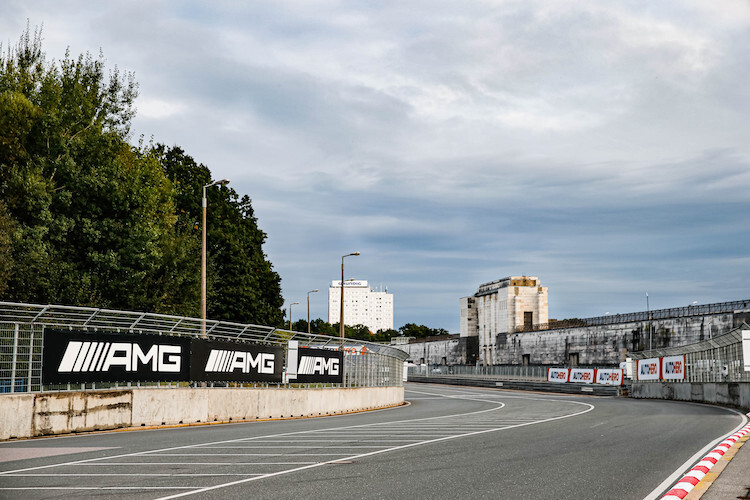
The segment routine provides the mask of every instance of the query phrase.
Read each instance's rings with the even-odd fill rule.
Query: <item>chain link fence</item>
[[[286,387],[314,386],[349,387],[403,386],[403,364],[407,357],[405,352],[390,346],[335,337],[309,334],[261,326],[187,317],[81,307],[0,302],[0,393],[15,393],[57,390],[77,390],[151,386],[174,387],[194,385],[191,381],[180,382],[57,384],[42,384],[43,338],[45,328],[138,335],[143,334],[171,335],[267,345],[280,345],[286,348],[289,340],[298,341],[301,346],[344,350],[344,382],[340,384],[209,383],[209,385],[254,386],[276,385]]]
[[[742,330],[750,330],[748,324],[744,323],[741,326],[717,337],[687,346],[657,349],[630,353],[631,358],[635,360],[685,355],[686,374],[684,380],[669,380],[674,382],[750,382],[750,371],[744,371],[742,344]],[[639,382],[649,383],[648,379]]]

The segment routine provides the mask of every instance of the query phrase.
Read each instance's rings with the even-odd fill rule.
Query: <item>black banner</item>
[[[293,381],[300,383],[343,383],[343,351],[312,348],[306,348],[300,347],[298,351],[297,376]]]
[[[42,384],[65,383],[120,382],[173,381],[184,381],[189,380],[190,339],[186,337],[132,334],[95,333],[44,329],[43,345]]]
[[[193,339],[191,345],[192,352],[191,361],[191,379],[198,381],[272,382],[281,382],[284,358],[284,351],[282,346],[268,346],[197,339]]]

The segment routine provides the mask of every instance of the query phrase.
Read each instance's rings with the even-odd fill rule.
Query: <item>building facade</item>
[[[521,331],[532,331],[536,325],[548,323],[548,289],[540,285],[538,277],[524,276],[512,276],[482,284],[474,295],[460,299],[460,337],[478,337],[479,359],[480,364],[491,365],[497,362],[498,337],[503,334],[514,333]]]
[[[349,326],[362,325],[367,326],[371,333],[376,333],[381,330],[388,330],[393,329],[393,315],[394,305],[393,294],[388,293],[387,287],[384,291],[377,291],[371,288],[366,280],[344,281],[344,324]],[[332,324],[340,322],[341,280],[334,280],[329,287],[328,308],[328,322]]]

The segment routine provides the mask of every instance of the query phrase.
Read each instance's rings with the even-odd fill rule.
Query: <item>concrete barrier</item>
[[[404,403],[404,387],[371,387],[364,388],[287,389],[257,388],[150,388],[96,391],[14,394],[0,394],[0,440],[130,427],[189,424],[330,415],[395,406]]]
[[[641,382],[633,381],[630,396],[635,398],[664,399],[701,402],[731,406],[750,411],[750,383],[745,382],[723,383],[675,382]]]

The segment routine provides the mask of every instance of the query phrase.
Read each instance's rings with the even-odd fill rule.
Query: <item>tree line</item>
[[[447,330],[440,328],[433,329],[423,325],[419,325],[412,323],[407,323],[396,330],[392,329],[375,332],[371,332],[367,326],[363,325],[345,326],[345,337],[353,339],[374,342],[390,342],[391,338],[396,337],[404,337],[423,338],[450,334]],[[310,332],[314,334],[337,336],[340,334],[340,323],[329,324],[321,319],[310,320]],[[306,320],[300,319],[292,324],[292,330],[302,332],[308,332],[308,324]]]
[[[69,53],[58,63],[48,61],[42,49],[41,32],[27,29],[17,44],[0,53],[0,297],[9,301],[79,305],[193,316],[200,316],[201,187],[211,182],[212,174],[205,165],[199,164],[178,146],[139,142],[136,146],[128,143],[138,89],[132,73],[105,72],[103,57],[95,58],[88,54],[73,58]],[[280,279],[261,249],[267,235],[258,228],[249,197],[238,195],[232,188],[208,189],[208,316],[217,319],[279,326],[283,321]]]

